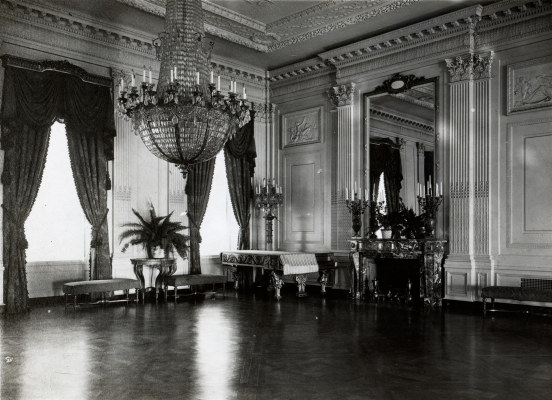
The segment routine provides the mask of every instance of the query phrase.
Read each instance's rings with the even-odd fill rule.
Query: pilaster
[[[489,146],[490,124],[490,89],[491,79],[490,68],[493,58],[493,52],[482,54],[469,54],[446,60],[450,76],[449,104],[450,164],[449,189],[450,197],[450,240],[449,245],[450,257],[447,270],[447,294],[451,299],[456,295],[478,300],[481,287],[490,283],[491,267],[489,252]],[[455,293],[454,277],[466,283],[466,288]]]
[[[360,153],[354,150],[354,119],[355,83],[349,83],[331,87],[327,92],[330,101],[337,111],[337,144],[336,148],[337,154],[335,189],[332,198],[332,226],[336,227],[332,240],[332,247],[338,249],[348,249],[348,240],[351,236],[351,218],[344,204],[345,200],[345,188],[353,189],[354,185],[353,169],[355,164],[355,159]]]
[[[4,306],[3,297],[4,289],[4,274],[3,251],[3,233],[0,237],[0,307]],[[3,87],[4,77],[4,68],[0,62],[0,111],[2,104]],[[2,175],[4,162],[4,151],[0,149],[0,176]],[[0,37],[0,55],[4,55],[3,41]],[[3,199],[3,186],[0,181],[0,199],[4,200]],[[3,227],[3,212],[0,212],[0,227]],[[1,135],[1,125],[0,127],[0,137]]]

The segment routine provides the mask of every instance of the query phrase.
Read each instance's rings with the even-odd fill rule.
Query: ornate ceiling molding
[[[281,35],[285,38],[269,46],[268,51],[273,51],[332,32],[342,29],[355,24],[364,22],[368,20],[410,5],[420,0],[405,0],[389,2],[382,0],[374,0],[367,8],[367,4],[351,2],[345,8],[342,3],[334,2],[328,2],[310,8],[301,12],[282,19],[272,24],[266,26],[268,30],[278,27],[274,32]],[[325,14],[320,13],[320,8],[324,8]],[[298,23],[293,24],[294,20],[299,20]],[[308,14],[316,14],[312,16]],[[308,30],[304,31],[306,27]]]
[[[434,127],[427,122],[405,117],[404,115],[400,115],[384,107],[374,105],[370,105],[370,113],[371,117],[383,121],[401,125],[417,130],[425,134],[429,134],[433,135],[434,131]]]
[[[213,35],[265,53],[275,51],[355,24],[362,23],[372,18],[406,7],[420,0],[378,0],[342,3],[334,0],[326,0],[312,6],[268,24],[253,19],[211,2],[203,0],[203,8],[205,12],[205,28],[206,32]],[[152,14],[163,17],[165,13],[165,0],[116,0],[119,2]]]
[[[141,32],[123,29],[81,16],[71,16],[59,9],[41,7],[31,2],[8,0],[0,0],[0,33],[16,40],[26,39],[41,47],[54,47],[58,50],[63,47],[63,43],[70,43],[71,47],[66,49],[96,59],[104,59],[118,71],[123,64],[129,69],[143,66],[148,58],[153,70],[157,70],[158,66],[152,41],[154,37]],[[250,68],[246,65],[213,56],[212,67],[222,76],[231,77],[241,81],[245,81],[259,89],[264,90],[266,82],[265,72],[258,68]],[[50,35],[44,35],[45,30],[56,35],[54,40]],[[83,45],[81,41],[94,44]],[[128,54],[133,55],[131,61]]]
[[[528,35],[552,31],[552,6],[550,0],[509,0],[493,4],[484,8],[479,5],[463,9],[345,46],[321,53],[317,57],[301,63],[293,64],[271,71],[271,81],[289,79],[299,75],[312,74],[312,66],[332,66],[336,69],[337,76],[341,79],[388,65],[409,62],[441,55],[445,57],[464,48],[465,52],[476,49],[473,37],[478,36],[479,46],[505,42],[515,38],[526,39]]]
[[[97,21],[92,21],[83,17],[74,17],[56,10],[47,9],[19,1],[7,0],[0,0],[0,17],[2,17],[27,23],[31,25],[41,26],[71,35],[105,43],[145,55],[153,59],[155,57],[152,42],[153,37],[149,38],[146,34],[130,31],[124,31],[119,28],[103,24]]]
[[[421,98],[413,91],[410,91],[402,93],[392,94],[390,95],[399,99],[425,108],[434,110],[435,108],[434,99],[430,100],[426,98]]]

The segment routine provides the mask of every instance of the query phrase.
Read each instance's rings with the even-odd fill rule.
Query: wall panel
[[[508,136],[507,185],[508,189],[507,206],[507,238],[506,247],[511,248],[533,248],[552,249],[552,209],[550,205],[550,196],[552,192],[552,180],[549,175],[552,170],[552,120],[541,120],[525,119],[524,121],[508,124]]]
[[[284,185],[285,189],[284,210],[284,226],[283,245],[287,249],[300,249],[305,250],[319,248],[324,245],[324,186],[321,150],[317,148],[309,149],[304,146],[303,151],[288,152],[284,153]]]

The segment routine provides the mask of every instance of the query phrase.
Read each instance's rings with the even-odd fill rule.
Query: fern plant
[[[136,210],[132,209],[139,222],[129,222],[120,226],[128,228],[122,232],[119,237],[119,243],[121,244],[126,241],[121,252],[125,252],[130,245],[141,245],[146,251],[148,258],[154,258],[154,254],[157,249],[163,249],[165,259],[173,256],[175,251],[184,259],[187,258],[189,236],[182,233],[187,227],[180,222],[170,221],[173,212],[165,216],[157,216],[154,207],[150,203],[149,220],[141,215]]]

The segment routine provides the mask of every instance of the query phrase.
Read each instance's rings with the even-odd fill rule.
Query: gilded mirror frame
[[[432,174],[433,188],[436,181],[442,185],[446,184],[440,170],[440,162],[442,149],[440,149],[439,137],[440,111],[439,107],[440,103],[440,80],[438,76],[430,78],[426,78],[422,76],[408,75],[404,75],[396,73],[369,92],[363,93],[363,119],[364,123],[363,128],[363,145],[364,151],[363,158],[365,186],[371,189],[370,174],[370,140],[371,136],[369,119],[370,117],[370,98],[381,95],[390,94],[397,94],[422,85],[433,83],[434,87],[434,100],[433,127],[434,137]],[[437,238],[443,236],[445,225],[442,217],[444,206],[437,213],[439,222],[435,234]],[[369,226],[367,215],[365,215],[365,227]],[[444,193],[444,185],[442,190]]]

